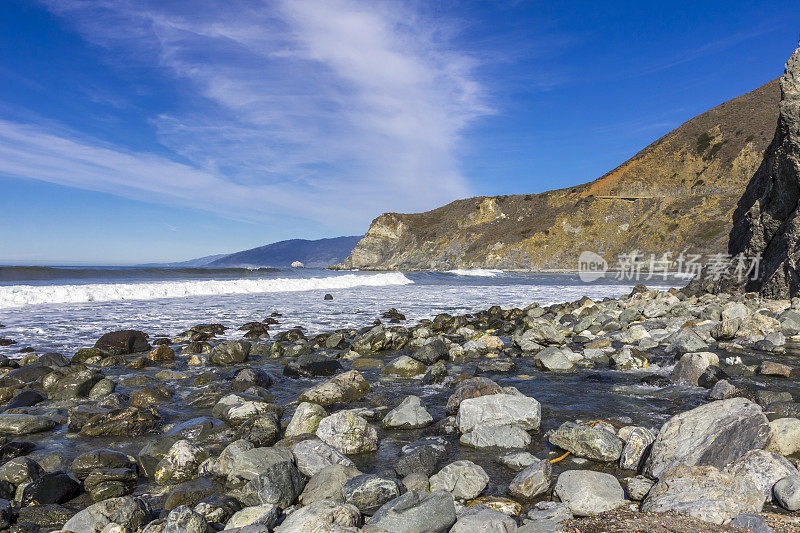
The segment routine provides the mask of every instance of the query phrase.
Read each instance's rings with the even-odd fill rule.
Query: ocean
[[[174,336],[198,323],[221,323],[230,328],[224,338],[238,338],[243,334],[236,329],[246,322],[261,321],[274,311],[282,314],[281,327],[302,326],[311,334],[346,327],[362,327],[370,324],[389,308],[395,308],[407,316],[409,325],[440,313],[463,314],[496,305],[504,307],[523,307],[535,302],[549,304],[579,299],[582,295],[594,298],[615,297],[628,293],[636,282],[609,277],[585,284],[575,273],[513,273],[496,270],[455,270],[448,272],[350,272],[304,269],[73,267],[0,267],[0,325],[0,336],[14,340],[17,344],[0,349],[2,355],[18,357],[20,348],[31,346],[39,353],[52,351],[70,355],[80,348],[92,345],[105,332],[122,329],[140,329],[151,335]],[[661,277],[642,281],[652,288],[680,287],[687,282],[682,279]],[[323,300],[326,293],[333,294],[334,300]]]

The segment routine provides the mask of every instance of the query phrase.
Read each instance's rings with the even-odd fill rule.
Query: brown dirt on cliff
[[[493,268],[537,270],[576,268],[579,253],[587,249],[603,254],[610,263],[619,254],[637,250],[658,255],[668,251],[706,254],[726,251],[733,210],[751,176],[758,167],[775,130],[780,94],[776,79],[744,95],[724,103],[692,119],[649,145],[623,164],[595,180],[579,186],[540,193],[463,199],[424,213],[407,214],[389,213],[375,219],[366,235],[341,267],[368,269],[406,269]]]

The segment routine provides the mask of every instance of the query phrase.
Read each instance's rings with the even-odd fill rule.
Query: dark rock
[[[26,486],[23,492],[21,502],[23,506],[38,504],[64,503],[76,497],[80,494],[80,484],[63,472],[54,472],[43,475]]]
[[[437,339],[424,345],[411,354],[410,357],[427,365],[432,365],[440,361],[448,359],[448,352],[447,345],[441,339]]]
[[[309,353],[298,357],[288,362],[284,369],[284,374],[288,376],[297,377],[304,377],[327,376],[335,374],[337,371],[342,370],[342,365],[337,360],[318,353]]]
[[[713,387],[718,381],[725,379],[729,379],[729,376],[719,367],[715,365],[709,365],[698,378],[698,386],[709,389]]]
[[[208,498],[222,493],[222,487],[218,486],[209,477],[198,477],[198,478],[185,482],[175,486],[169,491],[163,505],[165,510],[170,510],[182,505],[195,506],[202,501]],[[241,506],[237,504],[235,509],[230,514],[239,510]]]
[[[104,334],[95,344],[95,348],[99,349],[114,355],[123,355],[149,351],[151,347],[148,342],[148,335],[140,331],[132,330],[122,330]]]
[[[12,459],[27,455],[35,449],[36,449],[36,445],[32,442],[26,441],[10,441],[0,445],[0,464],[3,464]]]
[[[324,298],[323,299],[327,301],[333,300],[335,298],[330,294],[325,294]]]
[[[136,464],[134,460],[125,453],[108,449],[99,449],[79,455],[75,458],[71,466],[71,470],[76,477],[81,480],[85,479],[93,470],[110,468],[112,469],[121,468],[136,469]]]
[[[18,394],[4,407],[3,411],[20,407],[27,407],[35,405],[45,400],[45,396],[41,393],[35,390],[30,389],[21,392]]]
[[[70,362],[66,357],[59,353],[45,353],[37,359],[37,364],[43,366],[52,368],[56,368],[69,366]]]
[[[488,378],[480,377],[474,377],[476,378],[466,379],[461,382],[456,390],[449,398],[446,405],[446,414],[451,415],[457,412],[461,402],[466,399],[478,397],[485,395],[502,393],[502,388],[496,383]]]
[[[142,435],[158,427],[161,422],[161,417],[153,408],[128,407],[123,409],[115,409],[103,414],[96,415],[88,420],[80,430],[80,434],[86,437],[109,436],[135,436]]]
[[[213,347],[209,356],[209,362],[219,365],[236,364],[244,362],[249,354],[251,343],[244,341],[232,341],[221,343]]]
[[[419,472],[424,473],[428,478],[436,471],[439,464],[444,458],[446,454],[444,449],[432,446],[422,446],[399,458],[394,467],[398,476],[402,478],[412,473]]]

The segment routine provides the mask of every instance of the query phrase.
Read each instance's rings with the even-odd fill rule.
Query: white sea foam
[[[489,277],[493,277],[498,274],[502,274],[504,272],[502,270],[492,269],[477,269],[456,269],[445,271],[448,273],[461,276]]]
[[[317,290],[333,290],[367,286],[392,286],[412,284],[412,281],[399,272],[366,275],[349,274],[307,278],[292,278],[170,281],[150,283],[124,283],[34,286],[28,285],[0,286],[0,309],[42,304],[96,302],[103,302],[125,300],[146,300],[195,296],[289,292]]]

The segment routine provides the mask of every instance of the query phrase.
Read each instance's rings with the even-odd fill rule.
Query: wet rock
[[[297,377],[305,377],[328,376],[335,374],[338,371],[342,370],[342,367],[338,360],[332,358],[319,353],[312,353],[299,356],[295,359],[288,362],[284,369],[284,374],[288,376]]]
[[[122,452],[106,449],[99,449],[79,455],[75,458],[71,466],[72,472],[78,479],[83,480],[95,469],[108,468],[122,468],[135,469],[136,464],[132,457]]]
[[[770,422],[770,434],[766,449],[784,456],[792,455],[800,451],[800,419],[794,418],[780,418]]]
[[[209,355],[209,362],[218,365],[226,365],[243,363],[247,358],[250,351],[251,343],[244,341],[230,341],[223,342],[213,347]]]
[[[89,473],[84,482],[84,486],[86,490],[90,495],[93,501],[99,501],[111,498],[124,496],[132,493],[138,478],[136,471],[132,468],[98,468]]]
[[[391,376],[404,377],[414,377],[424,375],[428,368],[425,364],[406,355],[402,355],[392,361],[382,370],[382,374]]]
[[[449,397],[446,407],[446,414],[453,415],[457,413],[460,405],[463,400],[488,395],[501,393],[502,389],[498,384],[487,378],[479,377],[466,379],[459,383],[458,387],[454,393]]]
[[[221,488],[206,477],[200,477],[174,486],[167,494],[163,507],[167,511],[182,505],[193,507],[211,522],[225,522],[240,506],[238,501],[231,498],[221,497],[223,505],[217,505],[214,501]],[[206,502],[206,512],[200,512],[202,502]],[[231,501],[236,502],[233,506],[224,503]],[[212,497],[211,502],[208,497]]]
[[[758,368],[758,373],[762,375],[788,378],[791,375],[792,367],[772,361],[763,361]]]
[[[413,429],[425,427],[433,423],[433,419],[426,409],[419,397],[411,395],[407,397],[395,408],[385,415],[382,422],[383,427],[389,429]]]
[[[148,336],[144,332],[133,330],[122,330],[104,334],[95,344],[95,348],[113,355],[123,355],[149,351],[151,348],[147,340]]]
[[[665,472],[651,490],[642,505],[642,512],[665,512],[670,510],[684,513],[704,521],[720,524],[726,523],[740,514],[748,512],[760,512],[764,502],[764,495],[749,479],[732,476],[712,466],[694,466],[678,465]]]
[[[499,533],[517,533],[517,527],[516,521],[502,513],[492,509],[478,506],[468,508],[458,515],[458,520],[450,530],[450,533],[474,533],[477,531],[489,531]]]
[[[766,444],[770,429],[765,415],[757,405],[744,398],[731,398],[733,399],[716,401],[676,415],[663,425],[653,444],[645,468],[646,473],[654,478],[658,478],[671,467],[678,464],[689,465],[706,465],[723,467],[753,449],[761,449]]]
[[[733,385],[726,379],[718,380],[709,392],[707,397],[711,400],[719,400],[728,399],[738,395],[739,389]]]
[[[173,361],[175,356],[174,350],[168,346],[164,344],[158,346],[147,354],[147,359],[153,362],[166,362]]]
[[[552,444],[570,452],[577,456],[603,462],[617,461],[621,456],[623,449],[623,442],[614,434],[604,429],[576,424],[572,422],[566,422],[548,434],[548,441]]]
[[[505,425],[510,424],[515,425],[526,431],[538,429],[541,418],[541,406],[537,400],[526,396],[506,394],[494,394],[486,396],[465,399],[460,403],[456,419],[456,423],[461,433],[468,433],[479,425]]]
[[[360,514],[357,508],[351,505],[326,500],[322,500],[301,508],[292,513],[278,526],[274,529],[275,533],[305,533],[315,531],[335,531],[334,526],[355,528],[360,520]],[[342,532],[348,530],[342,528]]]
[[[508,491],[509,496],[522,500],[530,500],[547,491],[550,485],[552,473],[552,469],[550,461],[546,459],[542,460],[538,459],[516,475],[509,484]]]
[[[619,351],[611,355],[609,362],[609,366],[617,370],[628,370],[646,368],[649,366],[649,357],[646,352],[626,346]]]
[[[64,503],[78,496],[80,492],[80,484],[63,472],[53,472],[41,476],[34,480],[25,487],[22,493],[21,503],[23,506],[48,504],[57,503]]]
[[[772,488],[775,483],[786,476],[798,475],[798,470],[785,458],[772,452],[761,450],[751,450],[725,468],[724,472],[733,476],[747,478],[761,491],[767,501],[772,500]]]
[[[464,445],[476,448],[503,448],[507,449],[524,448],[530,444],[531,440],[529,433],[517,426],[508,424],[499,426],[481,424],[476,426],[468,433],[462,435],[459,442]]]
[[[285,437],[287,438],[309,433],[312,434],[316,432],[320,422],[327,414],[322,406],[314,403],[302,402],[297,407],[285,431]]]
[[[104,376],[101,372],[93,370],[83,370],[70,373],[54,382],[49,386],[45,385],[45,389],[48,395],[52,399],[62,399],[83,398],[88,397],[91,390]]]
[[[266,504],[275,504],[282,508],[288,507],[294,503],[304,488],[305,481],[300,472],[293,463],[286,461],[278,461],[271,464],[256,477],[246,483],[241,489],[240,501],[244,504],[250,506]]]
[[[275,414],[278,408],[260,396],[242,393],[233,393],[223,397],[217,402],[212,410],[212,415],[220,418],[233,427],[238,427],[253,418],[270,414]]]
[[[135,530],[150,520],[150,509],[142,499],[127,496],[120,498],[113,498],[96,503],[79,512],[63,525],[63,529],[76,533],[101,533],[110,524],[114,523],[126,528]]]
[[[315,403],[324,406],[339,403],[351,402],[357,400],[366,394],[370,389],[369,385],[363,377],[358,371],[352,370],[347,372],[337,375],[323,383],[313,387],[300,395],[299,400],[303,402]]]
[[[517,366],[513,359],[507,358],[501,358],[496,358],[486,359],[478,362],[475,373],[508,373],[516,371]]]
[[[719,359],[717,355],[711,352],[698,352],[696,353],[686,353],[682,355],[672,372],[671,379],[677,383],[682,383],[695,386],[698,386],[698,380],[710,365],[719,365]]]
[[[168,515],[163,533],[206,533],[208,529],[208,525],[204,517],[190,509],[188,506],[182,505],[172,510]]]
[[[514,471],[519,471],[531,465],[538,460],[535,456],[528,452],[522,451],[515,451],[517,452],[512,452],[501,455],[497,460],[500,464]]]
[[[294,456],[289,449],[277,447],[262,447],[241,451],[232,458],[232,463],[225,473],[227,477],[227,486],[231,488],[239,488],[263,473],[271,471],[278,465],[290,465],[294,468]]]
[[[114,381],[108,378],[104,378],[97,382],[92,388],[89,393],[89,399],[101,399],[111,394],[115,391],[116,385]]]
[[[342,495],[342,488],[349,479],[361,474],[361,472],[354,467],[336,463],[327,466],[312,475],[299,497],[300,502],[304,505],[308,505],[317,501],[328,499],[339,502],[344,501]]]
[[[27,457],[18,457],[4,464],[0,468],[0,480],[5,481],[14,485],[19,485],[32,482],[42,476],[45,472],[37,462]]]
[[[424,345],[411,354],[411,358],[429,366],[441,361],[447,361],[449,352],[447,346],[441,339],[436,339]]]
[[[477,497],[486,487],[489,481],[489,477],[481,467],[470,461],[466,460],[460,460],[449,464],[431,477],[430,482],[431,491],[444,490],[452,494],[454,498],[465,500],[471,499]]]
[[[367,522],[368,525],[396,533],[446,533],[456,521],[456,515],[453,497],[449,492],[441,490],[428,493],[409,491],[382,506]]]
[[[624,491],[616,478],[609,474],[586,470],[571,470],[560,473],[553,491],[575,516],[590,516],[618,508],[625,504]]]
[[[154,407],[171,400],[173,395],[164,386],[154,386],[141,389],[132,394],[130,401],[132,406],[143,407],[152,406]]]
[[[340,411],[321,420],[316,433],[318,438],[345,454],[354,454],[370,452],[377,450],[378,437],[376,429],[354,411]]]
[[[156,411],[150,408],[130,407],[122,409],[115,409],[105,413],[96,415],[86,421],[80,431],[81,436],[87,437],[108,436],[135,436],[142,435],[158,427],[161,422],[161,418]]]
[[[34,443],[27,441],[9,441],[0,445],[0,465],[14,458],[27,455],[35,449],[36,449],[36,445]]]
[[[342,495],[344,502],[355,506],[362,514],[371,515],[387,502],[394,499],[400,495],[400,488],[397,480],[384,478],[371,474],[360,474],[348,480],[342,487]]]
[[[281,425],[277,414],[273,412],[254,416],[239,426],[234,437],[240,439],[244,439],[252,443],[257,447],[271,446],[277,442],[280,438]]]
[[[47,398],[42,394],[35,390],[24,390],[15,396],[6,406],[3,410],[4,411],[21,407],[26,407],[35,405],[45,400]]]
[[[787,510],[792,511],[800,510],[800,475],[794,474],[781,479],[773,487],[773,493],[775,501],[782,507]]]
[[[259,525],[266,526],[268,531],[273,530],[280,517],[280,509],[277,505],[271,504],[263,504],[255,506],[246,507],[236,512],[228,521],[225,526],[225,530],[233,530],[237,528],[254,525]]]
[[[575,366],[567,356],[564,349],[551,346],[543,349],[536,354],[535,359],[535,363],[536,367],[542,370],[553,371],[564,371],[572,369]]]
[[[670,354],[682,354],[694,352],[700,352],[708,349],[707,343],[691,328],[683,328],[672,336],[671,340],[671,344],[667,347],[666,352]]]
[[[649,451],[651,445],[655,439],[653,432],[646,428],[640,427],[635,427],[629,434],[625,443],[620,459],[620,468],[634,470],[639,470],[643,465],[645,456]]]
[[[399,477],[405,477],[413,473],[422,473],[427,477],[434,473],[440,461],[443,460],[446,454],[444,449],[434,446],[420,446],[399,458],[394,467],[394,468]]]
[[[160,460],[156,467],[154,478],[158,484],[163,485],[180,483],[192,479],[197,472],[198,466],[205,458],[202,454],[202,450],[186,440],[181,440],[174,443],[165,457]]]

